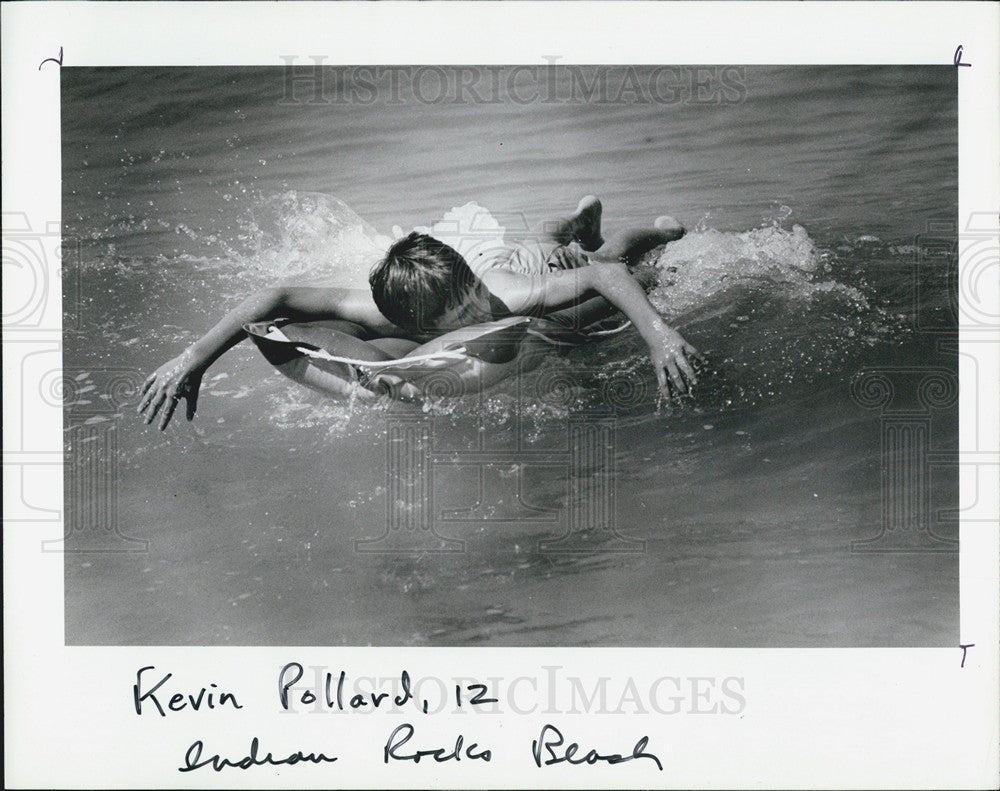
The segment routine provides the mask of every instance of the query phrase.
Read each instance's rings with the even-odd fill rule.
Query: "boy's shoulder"
[[[480,240],[472,239],[464,242],[457,249],[475,275],[482,277],[487,273],[494,270],[506,268],[514,251],[514,246],[499,239]]]
[[[575,269],[587,266],[590,262],[589,258],[576,243],[564,244],[549,239],[529,239],[509,245],[505,254],[499,255],[491,262],[493,267],[515,273],[534,277],[546,275],[553,271]]]

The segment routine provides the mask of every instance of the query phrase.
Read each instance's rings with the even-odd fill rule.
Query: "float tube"
[[[285,318],[248,324],[243,327],[267,361],[290,380],[325,393],[375,398],[384,396],[410,401],[455,397],[482,391],[516,372],[530,370],[554,350],[575,346],[595,336],[611,334],[627,328],[628,323],[612,330],[573,330],[556,321],[530,317],[512,317],[451,331],[423,344],[399,338],[373,338],[359,325],[343,321],[296,322]]]

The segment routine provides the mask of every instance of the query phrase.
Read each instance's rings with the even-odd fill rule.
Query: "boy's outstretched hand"
[[[191,351],[185,352],[161,366],[145,380],[137,410],[144,418],[147,425],[153,421],[161,410],[159,429],[164,430],[170,421],[181,398],[187,399],[186,415],[188,420],[192,420],[196,411],[198,396],[204,369],[193,365]]]
[[[650,342],[650,352],[660,391],[664,396],[669,398],[671,385],[678,393],[686,393],[689,387],[697,383],[697,377],[689,361],[688,355],[704,362],[702,355],[675,330],[664,322],[660,321],[654,326],[655,342]]]

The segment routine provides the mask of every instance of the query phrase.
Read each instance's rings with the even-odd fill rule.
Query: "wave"
[[[907,332],[904,316],[881,303],[877,290],[842,261],[893,250],[861,238],[845,251],[820,249],[801,224],[785,229],[780,218],[739,233],[702,226],[648,256],[642,265],[657,276],[649,298],[658,311],[708,356],[696,397],[665,403],[657,393],[646,347],[632,331],[550,359],[519,383],[504,383],[480,397],[424,405],[435,416],[461,421],[476,413],[491,429],[505,430],[517,416],[528,439],[542,435],[549,425],[586,410],[603,409],[622,419],[645,421],[671,412],[675,416],[724,412],[764,404],[806,392],[819,377],[843,378],[848,361],[864,348],[900,342]],[[239,232],[212,257],[180,256],[155,269],[135,261],[111,261],[129,276],[117,280],[119,287],[146,290],[152,282],[158,298],[127,319],[162,328],[156,317],[170,314],[172,300],[189,315],[193,308],[240,298],[253,289],[278,282],[365,286],[368,268],[404,230],[395,226],[391,236],[379,232],[339,198],[321,193],[288,191],[255,201],[240,223]],[[308,392],[282,379],[236,369],[231,379],[209,377],[203,395],[222,408],[220,425],[194,427],[204,440],[230,443],[259,442],[265,426],[288,438],[291,431],[302,446],[373,429],[390,411],[407,407],[336,400]],[[486,208],[472,202],[453,208],[425,230],[457,246],[463,238],[503,240],[505,234],[522,231],[504,227]],[[112,344],[121,344],[122,307],[110,302],[96,328]],[[190,341],[190,330],[158,334],[175,345]],[[256,418],[238,417],[251,401]],[[142,349],[144,358],[162,356],[155,348]]]

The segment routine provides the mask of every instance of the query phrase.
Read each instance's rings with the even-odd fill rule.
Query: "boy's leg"
[[[657,218],[652,229],[632,229],[618,234],[593,253],[593,258],[602,261],[618,261],[630,266],[637,264],[643,255],[656,247],[681,238],[686,230],[671,217],[665,215]]]
[[[551,221],[544,224],[543,230],[548,239],[560,245],[566,245],[573,241],[577,242],[584,251],[595,251],[605,243],[601,235],[601,224],[602,206],[600,200],[596,196],[588,195],[581,199],[574,214],[568,218]]]

